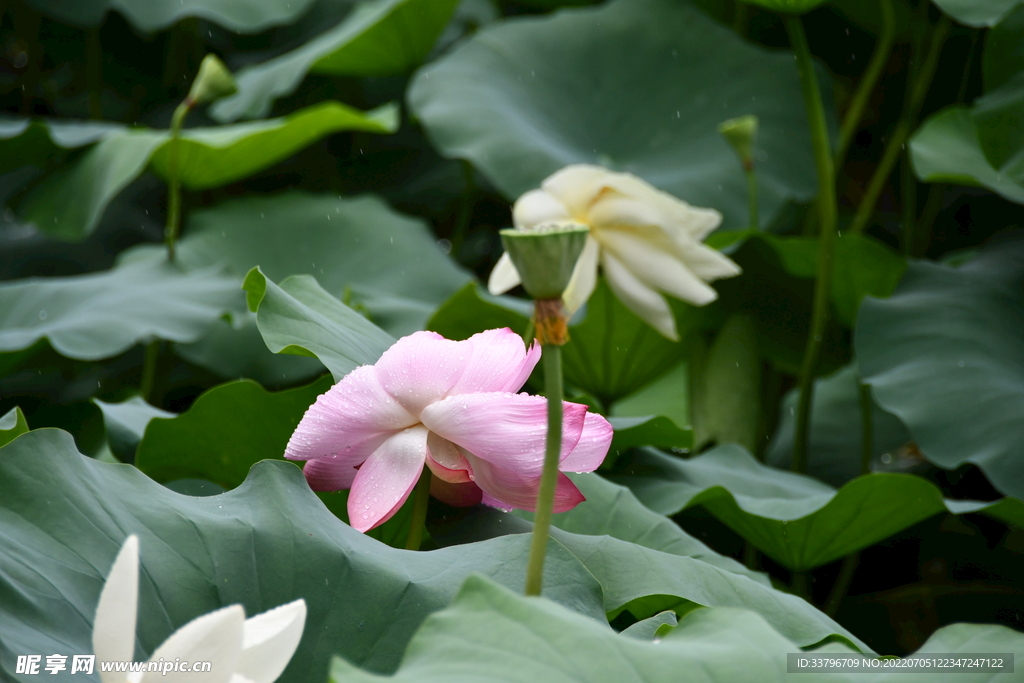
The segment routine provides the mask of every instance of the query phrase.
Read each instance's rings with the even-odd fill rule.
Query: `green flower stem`
[[[152,396],[154,388],[160,348],[160,339],[154,339],[147,344],[145,348],[142,377],[141,376],[139,391],[140,396],[143,400],[151,403]]]
[[[820,354],[829,309],[837,218],[834,169],[823,105],[811,55],[800,18],[788,15],[785,20],[792,47],[796,56],[808,117],[818,178],[818,192],[817,201],[819,233],[819,253],[810,332],[802,363],[799,384],[800,388],[792,465],[793,471],[804,472],[806,468],[810,410],[813,393],[814,376]]]
[[[542,358],[544,366],[545,388],[548,404],[548,427],[544,465],[539,489],[529,558],[528,562],[525,594],[534,596],[541,595],[544,564],[555,493],[559,471],[558,467],[560,458],[563,411],[562,399],[563,395],[561,355],[561,347],[556,344],[545,344],[542,349]]]
[[[879,0],[882,22],[881,31],[871,58],[863,73],[847,109],[841,126],[839,144],[835,157],[835,168],[842,167],[854,136],[859,127],[866,106],[890,57],[896,34],[896,20],[891,0]]]
[[[432,475],[429,469],[425,467],[414,490],[414,499],[412,517],[405,547],[408,550],[419,550],[423,538],[428,507]]]
[[[859,385],[859,395],[862,433],[861,444],[861,474],[870,474],[873,455],[873,404],[870,385],[861,381]]]
[[[860,556],[860,552],[854,552],[844,558],[839,574],[830,592],[823,610],[829,617],[834,617],[842,600],[845,596],[850,586],[859,562]]]
[[[906,106],[891,136],[850,225],[850,230],[856,233],[863,232],[873,215],[876,203],[897,161],[904,150],[918,113],[932,82],[940,53],[951,26],[949,18],[943,15],[933,30],[929,48],[924,63],[918,71],[911,87]]]
[[[174,111],[171,123],[171,139],[168,152],[168,203],[165,230],[165,241],[168,253],[168,260],[173,262],[175,258],[175,242],[180,230],[181,197],[180,184],[180,132],[185,118],[193,106],[191,98],[186,98]]]
[[[745,171],[748,187],[748,206],[749,224],[751,230],[759,230],[758,188],[756,173],[752,164]]]

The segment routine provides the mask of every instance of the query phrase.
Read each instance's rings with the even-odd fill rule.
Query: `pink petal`
[[[303,468],[303,473],[311,489],[315,491],[338,491],[351,488],[353,482],[358,470],[348,459],[335,456],[326,456],[307,461]]]
[[[437,333],[420,331],[400,339],[382,355],[374,367],[382,387],[402,405],[411,415],[418,416],[424,407],[444,397],[461,377],[471,354],[471,350],[465,343],[447,340]]]
[[[354,465],[359,465],[380,443],[373,440],[385,433],[403,429],[419,422],[383,389],[373,366],[358,367],[320,397],[306,412],[289,441],[284,454],[287,459],[306,460],[326,456],[343,456]]]
[[[559,470],[573,472],[592,472],[600,466],[606,456],[613,438],[613,429],[610,423],[600,415],[588,412],[585,417],[582,433],[576,447],[560,461]]]
[[[521,337],[507,328],[483,331],[460,343],[471,351],[462,376],[448,392],[449,396],[461,394],[484,392],[515,392],[521,388],[540,359],[541,349],[535,341],[527,351]]]
[[[540,476],[530,477],[517,470],[492,464],[469,454],[468,457],[473,467],[474,483],[483,490],[482,503],[505,510],[514,508],[535,511],[540,480]],[[559,473],[553,509],[556,513],[570,510],[586,498],[565,474]]]
[[[422,422],[431,431],[485,460],[522,471],[528,476],[539,476],[543,464],[547,426],[547,403],[544,397],[505,393],[480,393],[453,396],[427,406],[421,413]],[[564,402],[564,412],[561,457],[565,458],[575,447],[581,435],[587,410],[585,405]]]
[[[482,490],[472,482],[462,483],[450,483],[434,477],[431,482],[430,492],[433,497],[449,505],[457,507],[468,507],[480,503],[482,498]]]
[[[427,453],[426,464],[437,478],[449,483],[463,483],[471,481],[470,466],[468,462],[453,443],[430,432],[427,439]]]
[[[348,510],[351,527],[364,532],[385,522],[401,507],[415,486],[422,472],[427,450],[427,430],[421,426],[415,426],[392,435],[362,464],[354,479],[348,501]]]

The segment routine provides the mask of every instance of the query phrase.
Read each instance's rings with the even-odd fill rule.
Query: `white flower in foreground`
[[[526,230],[544,225],[572,222],[587,225],[591,231],[563,299],[569,315],[584,304],[596,286],[599,263],[612,290],[625,305],[664,336],[678,340],[674,317],[660,291],[700,307],[717,299],[717,293],[707,282],[740,274],[740,268],[725,256],[701,241],[721,224],[721,214],[714,210],[693,207],[630,174],[612,172],[594,165],[570,165],[547,178],[539,189],[523,194],[513,208],[514,227]],[[506,252],[493,269],[488,284],[490,292],[498,295],[521,283],[519,275]]]
[[[126,672],[103,671],[99,662],[132,662],[134,657],[138,578],[138,538],[134,535],[127,538],[112,567],[101,593],[94,623],[93,646],[102,683],[273,683],[286,667],[301,639],[306,615],[306,603],[301,599],[246,619],[242,605],[229,606],[197,618],[178,629],[155,650],[149,662],[182,663],[211,662],[211,670],[207,672],[179,671],[148,671]]]

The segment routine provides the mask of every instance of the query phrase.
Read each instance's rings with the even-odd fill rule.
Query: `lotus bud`
[[[560,299],[568,285],[589,233],[589,228],[584,225],[563,222],[542,225],[528,229],[508,229],[500,231],[502,242],[521,278],[523,286],[529,296],[535,300]]]
[[[739,157],[745,170],[749,171],[753,169],[753,149],[758,129],[759,119],[754,115],[747,115],[723,121],[718,127],[719,131],[732,147]]]
[[[234,94],[238,88],[231,72],[218,57],[212,54],[207,54],[200,66],[198,74],[193,83],[186,101],[193,106],[210,102]]]

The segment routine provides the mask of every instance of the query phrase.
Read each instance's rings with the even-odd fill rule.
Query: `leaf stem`
[[[525,594],[535,596],[541,594],[545,556],[559,471],[558,467],[560,458],[563,411],[562,397],[563,393],[561,358],[561,347],[556,344],[545,344],[542,348],[542,359],[544,366],[545,388],[548,404],[548,422],[544,465],[538,495],[526,580]]]
[[[756,172],[752,163],[749,167],[744,169],[747,180],[748,190],[748,206],[749,224],[751,230],[759,230],[758,186]]]
[[[816,204],[819,214],[819,231],[818,260],[811,325],[800,373],[798,407],[792,466],[793,471],[802,472],[806,470],[810,410],[813,393],[814,376],[820,354],[829,308],[837,218],[834,169],[823,105],[811,55],[800,17],[787,16],[785,20],[792,47],[796,56],[809,123],[818,178],[818,194]]]
[[[425,466],[414,490],[414,501],[411,521],[405,549],[410,550],[419,550],[422,542],[428,508],[432,473]]]
[[[933,29],[930,45],[924,63],[918,71],[909,92],[908,100],[900,119],[890,138],[851,223],[849,229],[857,234],[863,231],[873,215],[875,206],[896,163],[904,149],[919,111],[933,79],[939,56],[951,26],[949,18],[944,15]]]
[[[165,240],[169,261],[175,261],[175,242],[180,231],[181,196],[180,185],[180,132],[185,118],[193,106],[191,98],[186,98],[174,111],[171,122],[171,138],[168,151],[168,201],[167,216],[165,228]]]
[[[823,611],[830,617],[834,617],[842,600],[848,591],[859,562],[860,556],[860,552],[854,552],[844,558],[840,571],[825,604]]]
[[[868,102],[890,57],[896,34],[896,23],[892,0],[879,0],[882,22],[881,31],[870,60],[862,75],[848,106],[842,122],[838,148],[835,155],[835,168],[842,168],[854,136],[858,129]]]

